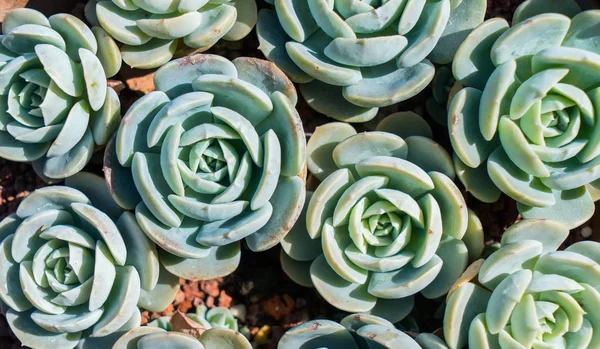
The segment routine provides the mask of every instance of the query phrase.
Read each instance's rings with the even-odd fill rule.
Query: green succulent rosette
[[[453,63],[453,73],[457,81],[464,86],[453,98],[448,115],[449,132],[455,153],[455,164],[459,178],[476,198],[485,202],[495,202],[503,192],[518,202],[519,210],[526,219],[549,218],[560,221],[573,228],[588,220],[594,212],[593,202],[597,197],[587,190],[586,186],[600,178],[600,77],[600,51],[597,44],[600,34],[593,29],[600,23],[600,12],[596,10],[581,12],[572,0],[555,2],[548,8],[547,2],[530,0],[523,3],[515,14],[512,27],[503,19],[490,19],[474,30],[460,47]],[[554,11],[557,13],[540,13],[544,11]]]
[[[150,322],[147,326],[135,328],[124,334],[114,345],[111,349],[126,349],[130,348],[149,349],[175,348],[182,349],[253,349],[252,345],[241,333],[237,332],[237,321],[234,329],[219,320],[217,322],[225,326],[212,326],[207,323],[207,318],[203,318],[199,311],[197,314],[183,314],[179,312],[172,316],[167,316]],[[235,320],[227,308],[213,308],[207,312],[220,317],[224,316]]]
[[[52,186],[36,190],[24,199],[15,213],[0,221],[0,298],[7,306],[6,319],[11,329],[24,346],[35,348],[101,348],[110,345],[125,332],[140,325],[141,317],[138,306],[154,311],[162,311],[172,302],[179,288],[178,278],[161,268],[156,247],[139,228],[132,213],[124,212],[112,201],[102,177],[82,172],[66,180],[68,186]]]
[[[600,314],[596,311],[600,305],[600,244],[592,241],[577,242],[564,250],[557,250],[568,236],[570,230],[561,223],[547,220],[525,220],[510,227],[502,237],[502,247],[487,258],[474,281],[464,283],[449,296],[444,319],[444,337],[451,349],[463,348],[467,345],[471,348],[533,348],[568,348],[579,349],[600,347],[600,337],[597,330],[600,325]]]
[[[421,292],[425,297],[433,299],[443,296],[468,265],[468,261],[477,258],[483,246],[483,233],[478,218],[469,210],[461,193],[453,182],[455,175],[450,156],[442,147],[430,139],[431,129],[421,117],[411,112],[392,114],[377,125],[377,131],[358,133],[350,125],[343,123],[331,123],[317,128],[307,144],[309,172],[320,182],[314,193],[308,193],[306,206],[300,219],[294,228],[282,241],[281,263],[285,272],[300,285],[316,288],[320,295],[333,306],[348,312],[368,312],[385,318],[395,323],[405,317],[413,307],[415,294]]]
[[[199,54],[170,62],[159,69],[155,76],[156,91],[149,93],[134,103],[126,114],[116,135],[105,153],[105,174],[114,198],[125,209],[133,210],[142,229],[163,250],[163,263],[169,271],[185,279],[202,280],[228,275],[236,269],[240,259],[240,246],[243,239],[252,251],[262,251],[277,245],[296,221],[305,199],[305,172],[306,142],[300,118],[295,109],[297,98],[294,86],[275,65],[267,61],[251,58],[238,58],[232,62],[219,56]]]
[[[47,180],[66,178],[79,172],[90,160],[96,147],[105,145],[117,128],[120,120],[120,103],[116,92],[107,86],[107,77],[111,77],[119,70],[121,59],[116,43],[99,27],[89,28],[80,20],[68,14],[57,14],[47,18],[39,12],[29,9],[15,9],[7,13],[2,24],[2,34],[0,38],[0,157],[16,162],[33,162],[35,170]]]
[[[219,328],[229,329],[233,331],[238,331],[238,321],[229,308],[223,307],[214,307],[209,309],[204,305],[197,307],[197,308],[195,313],[190,313],[184,314],[187,318],[202,326],[204,329]],[[149,326],[159,327],[168,331],[172,331],[173,327],[171,323],[171,316],[165,316],[148,323]]]
[[[339,121],[352,122],[367,122],[377,114],[378,108],[391,105],[409,99],[423,90],[433,80],[435,69],[432,63],[449,64],[461,42],[469,32],[483,21],[486,8],[486,0],[444,0],[436,1],[414,0],[371,1],[351,0],[273,0],[275,11],[266,9],[260,10],[257,31],[261,50],[268,59],[274,62],[295,82],[301,84],[300,89],[308,104],[315,110]]]
[[[391,322],[383,318],[367,314],[350,314],[339,323],[328,320],[314,320],[306,322],[287,331],[281,339],[278,345],[279,349],[329,348],[362,349],[372,348],[391,349],[422,349],[410,336],[395,328]]]
[[[184,55],[194,51],[199,52],[206,51],[221,39],[232,41],[241,40],[250,33],[257,21],[257,6],[254,0],[90,0],[86,6],[86,16],[89,22],[102,27],[117,41],[122,44],[120,48],[124,62],[133,68],[145,69],[158,68],[172,59],[174,55]]]

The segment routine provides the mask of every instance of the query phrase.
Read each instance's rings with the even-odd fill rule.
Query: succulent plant
[[[449,296],[444,319],[444,331],[445,339],[451,349],[461,348],[467,345],[472,348],[600,348],[600,338],[595,331],[600,321],[597,310],[600,305],[600,294],[598,290],[600,283],[600,244],[592,241],[577,242],[560,251],[556,251],[569,234],[569,229],[561,223],[547,220],[526,220],[515,224],[505,232],[502,238],[502,247],[484,261],[475,280],[463,283]]]
[[[237,320],[229,308],[223,307],[215,307],[208,309],[205,305],[201,305],[197,308],[195,313],[190,313],[184,314],[187,318],[202,326],[204,329],[221,328],[229,329],[234,331],[238,331],[238,322]],[[162,328],[168,331],[172,331],[173,329],[171,322],[171,316],[165,316],[148,323],[148,326],[153,326]]]
[[[495,18],[486,21],[473,31],[460,47],[453,63],[453,73],[457,81],[464,86],[453,98],[448,115],[449,132],[455,153],[457,174],[468,190],[481,201],[492,202],[498,200],[501,191],[517,201],[519,210],[526,219],[549,218],[560,221],[572,228],[581,224],[592,216],[594,209],[592,196],[585,187],[600,177],[600,77],[597,73],[600,66],[599,33],[591,29],[600,24],[598,11],[580,12],[579,7],[571,0],[548,2],[530,0],[523,3],[514,15],[512,28],[504,19]],[[552,10],[556,13],[539,13]]]
[[[261,50],[268,59],[276,63],[294,82],[301,83],[300,90],[310,106],[317,111],[340,121],[353,122],[365,122],[371,120],[377,113],[378,108],[391,105],[412,97],[422,91],[433,80],[435,69],[431,61],[441,64],[450,64],[460,43],[470,31],[483,21],[486,8],[486,0],[451,0],[429,1],[397,0],[385,1],[335,0],[310,0],[306,1],[284,0],[267,0],[274,4],[275,11],[264,9],[259,12],[257,30]]]
[[[300,118],[294,107],[297,100],[296,91],[289,79],[272,63],[254,58],[239,58],[231,62],[219,56],[199,54],[169,62],[158,70],[154,79],[157,90],[146,95],[134,103],[126,114],[113,142],[107,148],[105,156],[105,174],[115,200],[125,209],[135,209],[136,218],[144,232],[163,249],[163,263],[168,270],[184,279],[201,280],[227,275],[236,269],[240,259],[240,243],[243,239],[252,251],[262,251],[277,245],[295,222],[305,200],[305,174],[306,142]]]
[[[7,306],[6,318],[10,327],[25,347],[41,348],[103,347],[131,328],[139,326],[141,317],[136,305],[159,312],[172,302],[179,287],[178,278],[160,268],[156,247],[138,227],[133,214],[122,211],[111,199],[104,180],[98,176],[83,172],[66,180],[68,186],[54,186],[38,189],[26,197],[15,212],[0,222],[0,297]]]
[[[111,0],[107,1],[91,0],[86,7],[86,16],[89,22],[102,26],[115,40],[122,43],[121,50],[123,61],[131,67],[143,69],[156,68],[171,60],[179,50],[184,55],[186,50],[200,52],[207,50],[219,40],[237,41],[248,35],[257,22],[257,9],[255,0],[221,0],[217,1],[199,0]]]
[[[434,334],[430,333],[421,333],[415,337],[415,341],[420,345],[422,349],[449,349],[445,342],[441,338]]]
[[[393,349],[401,348],[406,349],[422,349],[410,336],[395,328],[393,324],[387,320],[373,315],[365,314],[350,314],[339,323],[328,320],[312,320],[288,330],[281,339],[278,345],[278,349],[324,348],[365,349],[370,348]]]
[[[122,336],[114,345],[111,349],[125,349],[129,348],[148,349],[172,348],[189,349],[252,349],[250,342],[240,333],[236,329],[232,329],[227,326],[206,327],[198,323],[198,314],[185,314],[178,312],[171,316],[164,317],[154,321],[143,327],[134,328]],[[226,314],[227,308],[214,308],[208,311],[216,310],[221,315]]]
[[[120,103],[116,92],[107,86],[107,79],[119,70],[121,59],[116,43],[99,27],[89,28],[80,20],[68,14],[58,14],[47,18],[41,13],[31,9],[15,9],[7,13],[2,25],[4,35],[0,35],[0,157],[13,161],[24,162],[34,162],[34,167],[44,178],[61,179],[76,174],[89,162],[96,146],[105,145],[119,125],[120,118]]]
[[[324,299],[339,309],[350,312],[370,312],[396,323],[406,316],[413,307],[415,293],[421,292],[427,298],[437,298],[444,295],[467,266],[469,257],[477,258],[483,246],[483,233],[477,217],[468,210],[463,196],[452,180],[455,176],[450,156],[442,147],[430,139],[431,130],[425,121],[417,114],[407,112],[390,115],[379,123],[376,131],[357,134],[353,127],[344,123],[330,123],[316,129],[307,144],[309,171],[320,183],[314,192],[307,195],[307,204],[302,216],[292,230],[282,241],[281,263],[285,272],[296,282],[307,287],[314,286]]]

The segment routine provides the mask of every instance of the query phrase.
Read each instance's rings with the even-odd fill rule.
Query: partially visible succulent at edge
[[[520,348],[524,349],[543,348],[567,348],[571,349],[600,348],[600,315],[598,311],[600,304],[600,243],[591,241],[582,241],[571,245],[564,250],[557,251],[569,234],[569,229],[560,223],[547,220],[525,220],[509,228],[502,236],[502,247],[487,258],[481,267],[476,280],[464,283],[449,296],[444,321],[444,337],[451,349],[463,348],[467,345],[471,348]]]
[[[135,328],[123,335],[114,345],[111,349],[126,349],[130,348],[149,349],[177,348],[182,349],[253,349],[247,338],[237,331],[237,322],[234,330],[228,326],[212,326],[199,322],[198,314],[183,314],[178,312],[172,316],[166,316],[151,322],[146,326]],[[214,311],[226,316],[232,315],[227,308],[212,308],[209,312]]]
[[[250,33],[257,21],[257,8],[255,0],[128,0],[90,0],[86,6],[86,16],[89,22],[102,27],[116,40],[122,44],[121,51],[123,61],[133,68],[147,69],[159,67],[172,59],[174,55],[183,55],[194,51],[199,52],[206,51],[221,39],[232,41],[241,40]]]
[[[269,60],[273,61],[295,82],[300,83],[300,90],[310,106],[317,111],[340,121],[353,122],[366,122],[375,117],[379,108],[407,100],[422,91],[433,80],[435,69],[430,60],[439,64],[449,64],[461,42],[469,32],[483,21],[486,8],[486,0],[441,0],[437,1],[393,0],[388,1],[334,0],[267,0],[274,5],[275,11],[266,9],[260,10],[257,31],[261,50]]]
[[[188,313],[184,315],[188,318],[199,324],[206,329],[217,328],[222,328],[229,329],[234,331],[238,331],[238,321],[229,308],[223,307],[214,307],[209,309],[204,305],[198,306],[195,313]],[[171,323],[171,316],[164,316],[149,323],[148,326],[153,326],[162,328],[168,331],[172,331],[173,329]]]
[[[512,27],[503,19],[490,19],[474,30],[459,48],[453,63],[453,73],[459,83],[465,87],[454,96],[448,114],[450,136],[455,152],[455,165],[460,179],[475,197],[484,202],[495,202],[503,192],[518,202],[519,210],[526,219],[549,218],[560,221],[573,228],[588,220],[594,212],[593,200],[598,196],[585,187],[600,178],[600,50],[599,45],[600,33],[594,29],[600,25],[600,10],[581,12],[577,4],[570,0],[550,2],[538,0],[530,0],[523,3],[515,13]],[[550,10],[557,13],[542,13]]]
[[[13,161],[34,163],[35,170],[46,179],[62,179],[76,174],[89,162],[96,147],[105,145],[117,128],[120,120],[120,103],[116,92],[107,86],[107,78],[117,73],[122,62],[116,43],[99,27],[89,28],[80,20],[68,14],[57,14],[47,18],[41,13],[31,9],[15,9],[7,13],[2,24],[3,35],[0,35],[0,157]]]
[[[107,347],[128,330],[140,326],[141,316],[136,304],[152,311],[162,311],[172,302],[179,287],[178,278],[161,268],[155,246],[138,227],[133,214],[124,212],[112,201],[104,180],[98,176],[83,172],[67,180],[67,186],[44,187],[33,192],[22,201],[15,214],[11,214],[0,223],[0,298],[7,306],[6,318],[11,329],[24,346],[39,348]]]
[[[357,134],[353,127],[344,123],[331,123],[317,128],[308,142],[308,169],[313,176],[322,181],[314,192],[307,195],[307,204],[298,223],[282,241],[281,263],[285,272],[296,282],[307,287],[313,286],[329,303],[342,310],[350,312],[369,312],[395,322],[405,317],[413,307],[415,294],[420,292],[427,298],[437,298],[443,296],[468,265],[468,261],[478,257],[483,247],[483,233],[479,220],[467,207],[463,196],[452,180],[455,176],[450,155],[431,139],[431,129],[421,117],[411,112],[391,114],[380,122],[376,131]]]
[[[279,349],[327,348],[334,349],[367,349],[371,348],[390,349],[421,349],[417,342],[408,335],[394,327],[392,323],[385,319],[373,315],[363,314],[350,314],[339,323],[328,320],[312,320],[288,330],[280,340],[278,345]]]
[[[157,91],[149,93],[134,103],[124,117],[114,141],[107,148],[105,156],[105,174],[114,198],[124,209],[135,209],[136,219],[146,234],[162,248],[164,266],[171,272],[186,279],[201,280],[227,275],[236,269],[240,259],[240,245],[243,239],[252,251],[262,251],[275,246],[296,221],[305,200],[305,176],[306,142],[301,120],[295,108],[297,97],[294,86],[272,62],[251,58],[239,58],[231,62],[219,56],[199,54],[169,62],[158,70],[154,78]]]

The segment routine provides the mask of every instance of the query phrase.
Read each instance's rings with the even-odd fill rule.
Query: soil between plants
[[[160,313],[142,312],[143,323],[175,311],[190,312],[203,303],[210,308],[217,306],[232,307],[240,314],[240,331],[249,336],[260,348],[275,349],[279,339],[286,330],[308,320],[323,318],[339,320],[347,314],[331,306],[321,298],[315,290],[298,286],[287,277],[279,265],[279,246],[262,253],[254,253],[246,249],[242,253],[242,259],[239,269],[233,274],[223,278],[198,282],[180,280],[181,289],[172,305]],[[22,199],[33,190],[47,185],[35,173],[30,165],[0,159],[0,219],[13,213]],[[464,192],[469,207],[479,215],[485,232],[485,243],[488,248],[499,242],[503,231],[519,219],[517,209],[513,201],[504,196],[495,204],[483,204]],[[152,82],[153,72],[128,69],[124,66],[116,78],[115,86],[119,88],[123,113],[140,96],[155,89]],[[443,315],[442,303],[417,297],[415,311],[398,325],[408,333],[429,332],[440,328]],[[391,107],[382,108],[375,121],[362,125],[353,125],[360,130],[368,129],[380,118],[397,111],[413,110],[425,116],[434,131],[434,139],[451,152],[447,130],[428,117],[423,107],[431,92],[429,88],[412,99]],[[241,56],[264,58],[258,49],[258,42],[254,32],[241,43],[220,43],[207,52],[224,56],[231,59]],[[82,18],[85,1],[69,0],[29,1],[28,7],[39,9],[48,16],[71,8],[73,14]],[[488,0],[487,17],[503,17],[509,21],[516,8],[523,0]],[[600,214],[573,232],[565,245],[586,239],[600,240]],[[311,110],[301,98],[297,107],[308,136],[316,127],[332,120]],[[0,349],[21,347],[20,342],[13,335],[4,317],[0,315]],[[101,175],[101,153],[98,153],[85,170]],[[0,0],[0,13],[11,6],[23,6],[27,1]]]

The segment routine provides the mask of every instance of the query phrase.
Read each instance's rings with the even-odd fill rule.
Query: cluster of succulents
[[[100,26],[116,40],[122,44],[120,51],[124,62],[133,68],[147,69],[159,67],[171,60],[178,51],[202,52],[207,50],[221,39],[232,41],[241,40],[250,33],[257,21],[257,9],[255,0],[225,0],[219,1],[193,0],[90,0],[86,6],[86,16],[89,22],[96,26]]]
[[[45,15],[33,9],[14,9],[4,16],[0,38],[0,158],[31,163],[38,176],[52,185],[33,191],[0,224],[0,309],[17,339],[30,348],[131,348],[250,349],[258,345],[238,331],[238,321],[229,308],[198,306],[195,312],[159,317],[142,326],[142,310],[161,313],[175,300],[182,279],[196,281],[228,276],[239,267],[243,247],[255,253],[280,247],[279,264],[297,285],[315,289],[323,300],[348,315],[339,322],[324,319],[308,321],[285,332],[277,345],[280,349],[329,348],[443,349],[478,348],[525,349],[558,348],[600,348],[600,242],[587,241],[565,244],[570,231],[592,218],[600,187],[600,10],[584,10],[573,0],[525,0],[509,22],[496,17],[485,21],[486,0],[267,0],[258,13],[256,0],[89,0],[84,11],[89,24],[70,14]],[[517,206],[523,220],[507,228],[496,247],[484,251],[484,230],[478,215],[469,208],[458,181],[475,200],[495,204],[503,194]],[[120,73],[123,62],[131,68],[154,69],[154,90],[134,100],[122,117],[120,97],[107,80]],[[229,59],[206,52],[221,40],[240,41],[255,27],[261,51],[268,60],[244,57]],[[421,107],[444,131],[436,134],[421,115],[407,110],[382,117],[382,109],[414,97],[430,85],[431,93]],[[301,98],[315,111],[337,120],[306,134],[297,107]],[[437,305],[442,327],[431,334],[414,322],[421,301]],[[105,176],[83,171],[96,153]]]

